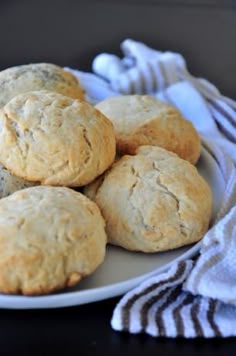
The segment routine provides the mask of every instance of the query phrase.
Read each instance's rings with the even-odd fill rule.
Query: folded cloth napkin
[[[225,186],[224,196],[218,209],[218,213],[213,224],[202,240],[199,254],[190,259],[173,264],[171,268],[164,273],[151,277],[136,288],[124,295],[114,310],[111,322],[113,329],[133,333],[146,333],[154,336],[175,337],[179,336],[188,338],[199,337],[236,336],[236,177],[236,102],[222,95],[215,86],[204,79],[195,78],[188,72],[184,58],[178,53],[157,51],[148,47],[144,44],[127,38],[120,46],[125,56],[121,59],[114,55],[105,53],[98,55],[93,62],[93,72],[96,74],[72,71],[79,78],[87,93],[87,98],[92,104],[110,96],[126,94],[147,94],[155,96],[178,108],[184,116],[192,122],[200,134],[204,148],[210,153],[221,171]]]

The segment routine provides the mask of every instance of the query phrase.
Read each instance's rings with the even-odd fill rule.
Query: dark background
[[[98,53],[103,51],[119,53],[120,42],[128,37],[141,41],[160,50],[170,50],[182,53],[185,57],[192,74],[204,77],[213,82],[224,94],[236,99],[236,0],[171,0],[100,0],[69,0],[65,1],[41,0],[0,0],[0,70],[11,66],[33,62],[47,61],[90,71],[92,58]],[[69,355],[96,355],[100,354],[125,355],[155,355],[159,353],[171,355],[228,355],[236,352],[236,339],[192,340],[177,339],[173,340],[155,339],[145,335],[136,336],[114,332],[110,326],[112,312],[119,298],[115,298],[107,301],[62,309],[21,311],[9,310],[0,310],[0,355],[52,355],[56,354]]]
[[[102,51],[119,53],[119,46],[121,41],[128,37],[142,41],[149,45],[161,50],[170,50],[179,52],[184,55],[193,74],[207,78],[218,86],[227,95],[235,98],[235,79],[236,67],[235,54],[236,32],[236,0],[63,0],[0,0],[0,69],[19,64],[23,64],[31,62],[47,61],[82,69],[89,70],[93,56]]]

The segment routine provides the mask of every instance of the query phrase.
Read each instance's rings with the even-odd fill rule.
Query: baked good
[[[35,64],[22,65],[9,68],[0,72],[0,107],[4,106],[8,102],[15,96],[25,92],[43,89],[53,91],[78,99],[84,99],[83,89],[81,88],[77,79],[73,74],[54,64],[48,63],[37,63]]]
[[[212,195],[211,190],[207,183],[200,175],[195,167],[187,161],[180,158],[175,154],[159,147],[151,146],[144,146],[139,148],[134,156],[125,155],[110,168],[104,175],[84,189],[84,193],[98,204],[105,219],[108,241],[112,244],[117,245],[129,250],[148,252],[153,252],[169,250],[195,242],[202,238],[208,227],[211,216],[212,204]]]
[[[187,160],[191,163],[195,164],[200,155],[200,139],[198,134],[191,122],[184,119],[179,111],[173,107],[153,97],[146,95],[127,95],[108,98],[96,105],[96,108],[109,118],[114,125],[116,137],[117,149],[121,154],[134,154],[136,148],[142,145],[152,145],[162,147],[177,154],[182,158]]]
[[[21,293],[27,295],[45,294],[69,286],[73,286],[84,276],[91,274],[104,260],[107,238],[104,228],[105,222],[96,204],[83,195],[65,187],[55,187],[37,186],[16,192],[9,196],[0,200],[0,292],[12,294]]]
[[[45,185],[74,186],[80,186],[90,182],[105,171],[114,162],[115,152],[115,137],[112,123],[91,105],[83,101],[78,101],[58,93],[47,91],[36,91],[17,95],[0,110],[0,163],[15,175],[30,181],[38,181]]]
[[[36,185],[37,183],[27,181],[11,174],[7,169],[0,165],[0,199],[5,197],[15,192],[16,191]]]

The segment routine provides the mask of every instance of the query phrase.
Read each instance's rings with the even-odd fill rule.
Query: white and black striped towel
[[[202,137],[202,143],[214,159],[222,173],[225,185],[224,197],[218,210],[218,215],[213,225],[203,238],[199,255],[192,259],[176,263],[165,273],[160,274],[149,279],[133,290],[127,293],[120,301],[114,311],[111,324],[115,330],[137,333],[145,332],[154,336],[174,337],[181,336],[190,338],[197,337],[236,336],[236,167],[236,102],[224,96],[210,83],[204,79],[195,78],[188,72],[184,58],[180,54],[169,52],[162,52],[154,50],[141,43],[128,39],[120,45],[125,57],[121,59],[113,55],[104,53],[97,56],[93,62],[93,70],[95,74],[75,71],[86,91],[90,102],[95,103],[107,97],[121,94],[140,93],[153,95],[177,107],[185,117],[192,121]]]

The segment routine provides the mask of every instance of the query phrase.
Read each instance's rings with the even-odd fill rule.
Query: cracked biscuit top
[[[107,238],[104,227],[105,223],[99,209],[96,204],[83,195],[68,188],[62,187],[53,187],[39,186],[22,190],[0,200],[0,292],[11,294],[21,293],[27,295],[45,294],[69,286],[73,286],[84,276],[91,274],[104,261]]]
[[[133,154],[138,147],[144,145],[150,145],[162,147],[177,154],[182,158],[187,160],[191,163],[195,164],[200,156],[200,138],[197,132],[191,122],[183,118],[180,112],[175,108],[151,96],[145,95],[123,95],[125,96],[110,97],[94,106],[111,120],[114,126],[116,138],[117,150],[122,154]]]
[[[84,97],[83,90],[81,88],[77,79],[73,74],[54,64],[46,63],[37,63],[35,64],[31,64],[18,66],[9,68],[0,72],[0,107],[4,106],[8,102],[15,96],[25,92],[44,89],[60,93],[73,98],[82,100]]]
[[[115,137],[112,123],[102,114],[88,103],[76,100],[57,93],[46,91],[36,91],[22,94],[15,97],[0,110],[0,163],[15,175],[30,181],[37,181],[46,185],[77,186],[85,185],[101,174],[113,163],[115,155]]]
[[[86,187],[84,191],[86,195],[97,203],[105,219],[108,239],[111,244],[117,245],[129,250],[148,252],[153,252],[169,250],[195,242],[202,238],[208,227],[211,216],[212,204],[212,195],[211,190],[207,183],[199,174],[196,168],[188,162],[180,158],[175,154],[161,148],[153,146],[142,146],[137,151],[135,156],[126,155],[116,162],[112,166],[105,174]]]

